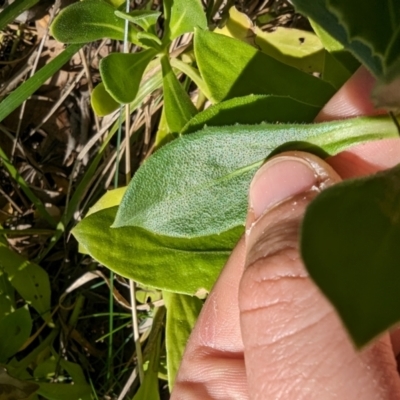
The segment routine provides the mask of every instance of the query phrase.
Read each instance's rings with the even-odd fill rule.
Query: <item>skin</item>
[[[273,399],[297,400],[306,399],[348,399],[377,400],[400,399],[400,383],[396,359],[400,349],[399,331],[384,334],[360,352],[355,350],[335,311],[307,275],[298,252],[298,230],[306,206],[321,190],[343,179],[365,175],[394,166],[400,159],[400,140],[394,139],[364,144],[350,149],[325,161],[304,152],[289,152],[273,158],[257,172],[250,189],[246,233],[234,250],[206,302],[188,343],[172,395],[172,400]],[[327,104],[315,120],[322,121],[379,113],[368,100],[374,81],[365,69],[360,69]]]

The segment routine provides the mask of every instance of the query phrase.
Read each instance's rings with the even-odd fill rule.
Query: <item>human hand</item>
[[[375,400],[400,399],[400,383],[396,359],[400,351],[399,331],[385,334],[361,352],[355,350],[335,311],[307,275],[298,253],[298,230],[306,206],[323,188],[347,178],[365,175],[396,165],[400,159],[400,140],[394,139],[364,144],[353,148],[329,159],[327,163],[312,155],[300,152],[285,153],[270,160],[257,172],[250,189],[250,205],[246,225],[247,233],[234,250],[205,304],[188,344],[171,398],[175,400],[259,399],[310,400],[348,399]],[[322,110],[316,121],[322,121],[376,113],[368,100],[373,81],[366,70],[360,69]]]

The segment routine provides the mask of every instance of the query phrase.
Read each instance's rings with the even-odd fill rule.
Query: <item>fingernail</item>
[[[251,219],[256,220],[268,210],[285,200],[295,195],[309,190],[316,185],[319,176],[308,158],[309,154],[300,152],[294,152],[289,155],[279,155],[266,162],[255,175],[251,183],[249,195],[250,211],[253,214]],[[307,158],[303,155],[306,154]]]

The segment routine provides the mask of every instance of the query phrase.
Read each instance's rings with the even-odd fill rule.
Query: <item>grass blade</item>
[[[42,84],[63,66],[84,44],[75,44],[68,47],[45,66],[42,68],[33,76],[15,90],[0,103],[0,122],[3,120],[13,111],[38,89],[40,88]]]
[[[0,30],[3,30],[6,26],[17,18],[22,13],[30,8],[34,5],[40,1],[38,0],[16,0],[15,2],[5,8],[0,14]]]

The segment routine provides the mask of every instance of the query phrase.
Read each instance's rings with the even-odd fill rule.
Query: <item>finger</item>
[[[248,399],[248,394],[243,355],[243,347],[240,330],[238,306],[238,288],[244,265],[244,242],[243,237],[232,253],[226,265],[213,289],[209,295],[190,338],[179,370],[171,397],[172,400]]]
[[[248,229],[246,237],[246,264],[239,290],[240,318],[250,399],[349,399],[378,400],[400,398],[400,386],[396,363],[388,335],[384,336],[364,351],[356,352],[335,311],[309,278],[299,256],[298,247],[299,227],[307,204],[324,188],[341,180],[330,166],[316,157],[306,153],[296,152],[284,154],[270,160],[257,172],[250,190],[250,210],[247,223]]]
[[[373,77],[364,67],[360,67],[346,83],[330,100],[324,107],[315,119],[316,122],[328,121],[364,115],[376,115],[384,113],[386,112],[375,108],[370,98],[371,92],[375,83],[375,79]]]

